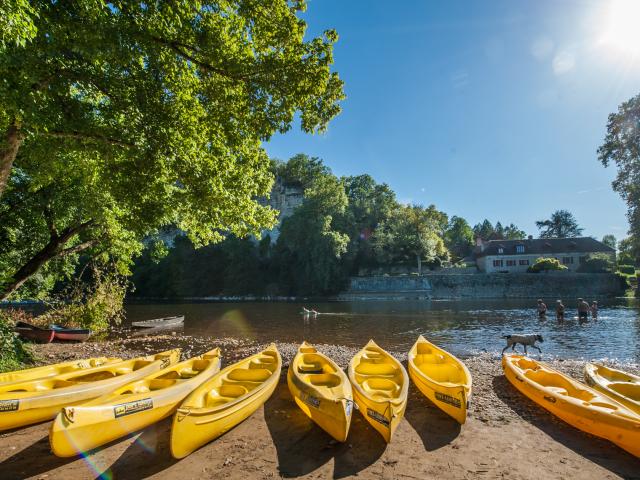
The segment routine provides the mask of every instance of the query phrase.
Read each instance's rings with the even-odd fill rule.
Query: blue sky
[[[287,159],[300,151],[323,159],[337,175],[371,174],[378,182],[387,182],[403,202],[432,204],[452,215],[461,215],[473,225],[485,218],[514,224],[536,235],[535,220],[547,218],[555,209],[569,209],[589,234],[599,238],[610,232],[622,239],[628,227],[623,201],[609,187],[616,170],[602,167],[595,154],[604,137],[608,113],[616,111],[620,103],[640,93],[640,61],[635,61],[628,36],[636,33],[640,13],[603,1],[515,1],[407,1],[403,2],[312,0],[303,16],[309,25],[308,35],[315,35],[328,28],[335,28],[341,37],[335,48],[335,68],[347,85],[342,113],[330,124],[328,133],[314,136],[301,133],[298,128],[273,138],[265,147],[272,157]],[[619,24],[631,18],[633,27]]]

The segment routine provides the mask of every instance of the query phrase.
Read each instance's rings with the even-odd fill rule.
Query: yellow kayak
[[[253,414],[271,396],[279,381],[282,360],[276,347],[273,343],[266,349],[259,353],[227,367],[194,390],[182,403],[174,416],[172,425],[170,447],[173,458],[184,458],[195,450],[225,433]]]
[[[84,370],[122,361],[122,358],[116,358],[99,357],[76,360],[26,369],[7,372],[0,374],[0,386],[10,383],[22,382],[30,380],[57,376],[58,375]]]
[[[585,380],[590,386],[621,403],[636,413],[640,415],[640,377],[623,371],[603,366],[599,364],[587,363],[585,366]]]
[[[410,351],[408,357],[408,369],[410,377],[421,392],[439,408],[463,425],[466,421],[469,398],[471,394],[472,378],[468,369],[458,358],[426,340],[423,336],[420,336]]]
[[[80,406],[63,408],[52,424],[49,436],[51,448],[54,454],[61,457],[69,457],[77,455],[144,428],[174,413],[182,400],[197,387],[217,373],[220,368],[220,352],[217,348],[204,354],[168,367],[137,380],[123,385],[109,393]]]
[[[348,376],[353,387],[354,399],[364,417],[383,437],[388,444],[391,440],[393,435],[405,412],[407,401],[409,379],[406,371],[400,362],[380,347],[371,339],[365,347],[354,356],[348,367]]]
[[[503,369],[508,380],[522,393],[536,403],[576,428],[596,436],[609,440],[635,456],[640,456],[640,416],[619,403],[591,388],[551,368],[547,365],[522,355],[504,355],[502,361]]]
[[[344,442],[347,437],[351,421],[353,406],[352,388],[343,370],[328,357],[320,353],[307,342],[303,342],[288,369],[287,380],[289,389],[296,403],[308,417],[338,441]]]
[[[178,360],[180,350],[172,350],[155,355],[152,355],[58,375],[53,377],[11,383],[0,386],[0,431],[19,427],[48,420],[54,418],[64,406],[77,405],[105,394],[132,380],[144,377]]]

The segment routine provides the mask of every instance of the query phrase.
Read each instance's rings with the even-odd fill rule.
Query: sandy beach
[[[180,461],[173,460],[168,449],[170,418],[80,458],[60,459],[50,453],[47,435],[49,422],[0,434],[0,476],[3,480],[28,478],[105,479],[159,478],[166,479],[217,478],[235,479],[256,478],[361,478],[365,479],[480,478],[538,479],[544,478],[589,479],[640,478],[640,461],[612,444],[579,431],[557,419],[518,393],[503,377],[498,355],[485,354],[464,360],[474,376],[472,405],[468,422],[461,427],[427,400],[412,385],[405,417],[391,444],[387,445],[359,414],[355,413],[348,441],[339,445],[307,418],[293,402],[286,385],[286,366],[298,346],[278,343],[285,364],[279,385],[271,399],[250,418],[222,437]],[[89,356],[116,355],[128,358],[179,346],[183,347],[183,357],[198,354],[214,345],[222,347],[225,365],[260,349],[262,345],[231,339],[208,339],[185,336],[162,335],[74,345],[52,344],[36,346],[40,363],[50,363]],[[356,349],[318,344],[319,349],[345,367]],[[575,361],[554,361],[552,366],[581,380],[583,363]],[[393,352],[402,360],[406,360],[406,353]]]

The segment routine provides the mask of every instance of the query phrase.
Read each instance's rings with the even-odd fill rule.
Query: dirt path
[[[275,393],[262,409],[230,432],[181,461],[172,460],[168,450],[170,420],[165,420],[127,439],[122,439],[77,459],[58,459],[49,452],[47,423],[18,430],[0,435],[0,479],[36,478],[121,479],[154,478],[163,479],[224,478],[228,480],[251,478],[347,478],[356,476],[363,479],[482,478],[534,479],[555,478],[605,479],[622,478],[640,478],[640,461],[606,441],[585,434],[559,421],[515,391],[503,376],[498,359],[486,355],[466,361],[474,377],[474,401],[468,422],[462,428],[432,405],[412,385],[405,418],[388,447],[359,413],[355,414],[348,440],[345,444],[338,444],[311,422],[294,404],[288,391],[284,375]],[[50,361],[78,353],[48,345],[40,351]],[[225,347],[227,361],[246,353],[248,345],[236,342]],[[342,364],[353,352],[347,348],[323,346]],[[579,362],[556,362],[555,366],[570,374],[578,375],[581,367]],[[108,343],[85,346],[99,353],[116,352],[118,346]],[[278,346],[287,360],[296,346],[286,344]],[[144,351],[147,347],[125,342],[128,352]],[[197,340],[189,341],[193,349],[203,346]],[[160,339],[151,348],[162,345]]]

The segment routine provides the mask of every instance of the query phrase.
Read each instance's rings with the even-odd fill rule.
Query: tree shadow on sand
[[[625,478],[633,478],[640,479],[640,460],[606,440],[591,435],[569,425],[535,403],[514,388],[504,375],[493,377],[493,388],[499,398],[524,420],[530,423],[558,442],[582,456],[610,471]]]
[[[48,436],[44,436],[28,447],[14,454],[0,463],[0,476],[3,480],[20,479],[31,477],[36,477],[40,475],[63,466],[76,460],[75,458],[61,458],[57,457],[51,453]]]
[[[106,470],[97,474],[96,480],[106,478],[146,478],[167,468],[177,462],[171,455],[169,444],[172,417],[169,417],[144,429],[116,461]],[[112,443],[121,442],[121,438]]]
[[[461,430],[461,425],[435,405],[418,390],[413,383],[410,383],[409,390],[409,395],[405,418],[420,437],[427,451],[434,451],[447,445],[457,438]]]
[[[376,461],[385,450],[386,444],[379,434],[354,412],[349,436],[344,444],[337,443],[298,408],[289,392],[286,382],[281,381],[270,399],[264,406],[264,416],[277,451],[279,473],[286,478],[298,477],[313,472],[334,458],[334,478],[341,478],[356,474]],[[358,448],[350,448],[353,443]]]

